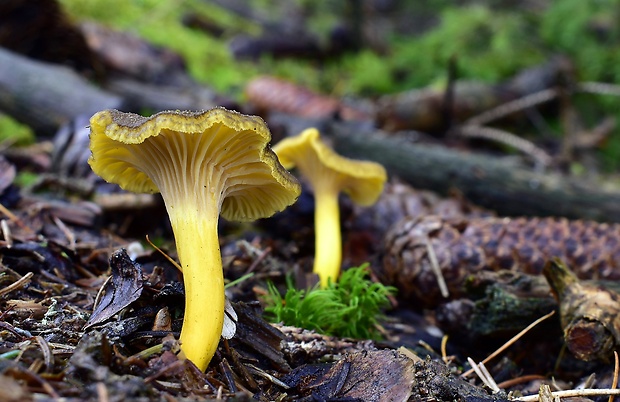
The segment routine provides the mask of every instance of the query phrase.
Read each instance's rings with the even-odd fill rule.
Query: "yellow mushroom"
[[[280,165],[276,156],[268,146],[271,137],[270,132],[262,119],[219,108],[196,112],[165,111],[146,118],[135,114],[109,110],[96,113],[90,120],[90,141],[91,155],[89,163],[93,171],[109,182],[117,183],[127,191],[153,193],[160,192],[164,200],[175,237],[177,252],[183,271],[186,298],[184,320],[180,338],[182,354],[202,370],[206,369],[218,345],[224,319],[225,299],[221,257],[217,229],[219,214],[228,220],[247,221],[270,216],[292,204],[300,194],[300,186],[296,179]]]
[[[288,169],[295,167],[308,181],[313,191],[315,200],[315,256],[313,272],[319,275],[321,286],[326,287],[329,280],[335,281],[339,275],[342,256],[342,246],[338,200],[340,191],[345,192],[356,203],[363,206],[369,206],[376,202],[382,191],[387,177],[385,169],[379,164],[373,162],[352,160],[339,155],[320,140],[319,131],[311,127],[297,136],[284,139],[277,144],[273,148],[283,166]]]

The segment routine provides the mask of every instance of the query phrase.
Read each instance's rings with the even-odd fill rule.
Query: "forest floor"
[[[0,11],[13,40],[0,44],[0,110],[27,125],[37,137],[22,147],[16,126],[2,126],[0,149],[0,401],[177,401],[210,399],[238,401],[457,401],[554,400],[551,392],[564,391],[579,400],[607,400],[616,391],[593,391],[616,387],[618,370],[620,249],[620,196],[617,178],[601,175],[600,147],[613,139],[615,121],[604,106],[594,114],[583,98],[620,94],[616,85],[579,81],[572,58],[555,56],[491,83],[458,79],[454,65],[446,67],[447,83],[376,97],[341,97],[278,78],[262,76],[246,81],[241,96],[222,95],[191,76],[181,55],[165,47],[154,46],[131,34],[92,23],[78,25],[63,17],[59,3],[43,4],[55,12],[9,13],[32,4],[16,1],[16,9]],[[284,297],[288,287],[315,291],[318,279],[312,272],[315,245],[314,200],[310,186],[302,179],[302,192],[295,204],[270,218],[242,224],[220,220],[218,230],[227,295],[237,316],[234,337],[222,340],[205,372],[178,355],[185,304],[184,282],[166,209],[160,194],[133,194],[104,181],[91,171],[88,118],[103,107],[139,112],[170,109],[207,109],[218,105],[265,118],[275,142],[316,126],[329,144],[343,155],[383,163],[390,177],[374,206],[358,207],[345,195],[339,196],[343,268],[368,266],[355,296],[373,294],[381,283],[393,289],[358,337],[299,327],[273,319],[274,291]],[[292,24],[278,27],[288,34],[255,38],[244,34],[229,51],[241,60],[259,63],[265,54],[276,60],[301,57],[322,61],[353,50],[343,30],[326,49],[318,39],[290,35]],[[209,21],[190,13],[183,23],[219,39]],[[262,13],[247,15],[233,7],[241,1],[224,6],[263,27],[273,28]],[[30,37],[15,27],[28,25],[42,51],[31,55]],[[51,26],[37,19],[23,24],[28,15],[50,15]],[[361,321],[342,314],[344,327],[354,328]],[[233,80],[245,72],[242,62],[238,71],[221,72]],[[550,121],[564,132],[562,137],[550,135]],[[304,310],[299,313],[308,322],[318,311]],[[378,12],[367,17],[379,22],[390,19]],[[292,299],[276,299],[281,306],[292,306]]]

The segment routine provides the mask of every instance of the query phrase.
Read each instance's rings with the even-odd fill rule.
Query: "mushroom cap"
[[[366,206],[374,204],[380,195],[387,179],[387,173],[383,166],[374,162],[349,159],[338,154],[323,142],[317,129],[311,128],[305,130],[297,136],[284,139],[273,147],[273,151],[277,154],[281,164],[287,169],[298,168],[301,172],[311,183],[315,191],[319,181],[318,176],[323,175],[320,180],[338,184],[340,190],[348,194],[352,201],[359,205]]]
[[[228,220],[247,221],[270,216],[295,202],[301,191],[300,185],[293,175],[284,169],[268,145],[272,135],[261,117],[245,115],[218,107],[204,111],[164,111],[148,117],[108,109],[97,113],[90,120],[90,141],[91,155],[89,163],[93,171],[107,181],[117,184],[125,190],[142,193],[155,193],[160,191],[158,184],[166,183],[169,192],[184,193],[182,197],[196,197],[196,191],[208,191],[220,193],[221,215]]]

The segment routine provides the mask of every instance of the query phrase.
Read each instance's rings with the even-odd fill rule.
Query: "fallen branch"
[[[392,175],[396,175],[416,188],[432,190],[444,194],[456,189],[468,199],[481,206],[493,209],[503,215],[561,216],[569,218],[588,219],[611,222],[620,222],[620,192],[603,190],[594,183],[554,173],[536,172],[510,160],[483,154],[471,153],[450,149],[444,146],[437,146],[414,143],[410,134],[389,134],[349,123],[334,123],[326,129],[325,134],[332,137],[335,149],[340,153],[349,157],[373,160],[384,165]]]
[[[117,108],[121,106],[122,101],[119,97],[98,88],[69,68],[48,63],[32,60],[12,52],[0,48],[0,111],[6,112],[17,120],[32,127],[36,132],[51,136],[60,126],[76,116],[83,114],[88,115],[105,108]]]

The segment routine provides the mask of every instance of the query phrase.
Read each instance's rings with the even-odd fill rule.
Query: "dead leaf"
[[[143,283],[142,272],[138,264],[132,261],[127,254],[125,249],[120,249],[112,254],[110,258],[111,278],[105,282],[100,293],[102,295],[99,303],[95,306],[94,311],[84,329],[86,330],[94,326],[107,320],[128,306],[140,297],[143,289]]]

